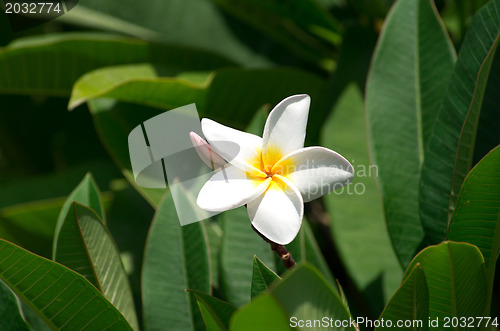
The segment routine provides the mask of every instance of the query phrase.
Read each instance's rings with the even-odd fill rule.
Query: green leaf
[[[487,301],[488,289],[488,282],[483,258],[478,248],[466,243],[444,242],[436,246],[430,246],[421,251],[412,261],[407,270],[405,279],[409,278],[409,274],[418,263],[424,271],[429,291],[429,317],[433,320],[439,317],[439,326],[443,327],[444,317],[485,316],[489,313],[485,310]]]
[[[411,327],[406,327],[407,330],[428,330],[429,310],[429,292],[427,286],[426,278],[422,267],[417,263],[408,276],[401,284],[400,288],[396,291],[380,316],[379,320],[384,320],[384,327],[379,327],[375,330],[391,329],[397,326],[397,321],[409,321],[412,323],[422,323],[420,324],[412,324]],[[387,324],[391,321],[391,325]]]
[[[275,282],[268,293],[261,295],[234,315],[231,322],[231,329],[238,330],[253,330],[260,326],[264,329],[272,328],[265,323],[278,330],[286,330],[295,327],[312,327],[316,330],[330,330],[335,327],[335,322],[347,321],[348,325],[343,328],[338,327],[334,329],[356,330],[355,326],[349,323],[353,319],[337,293],[316,268],[307,264],[298,265],[289,271],[281,282]],[[321,325],[313,325],[314,320],[321,320]],[[324,318],[328,316],[327,325],[323,324]],[[300,319],[304,325],[298,325]]]
[[[27,94],[37,94],[61,96],[68,96],[76,80],[86,72],[105,66],[133,63],[153,62],[164,66],[163,74],[173,74],[185,70],[210,70],[230,65],[232,62],[206,52],[158,44],[112,35],[85,33],[66,33],[24,38],[18,39],[6,47],[0,49],[0,67],[3,68],[0,78],[0,92],[4,93]]]
[[[0,328],[3,330],[29,330],[29,328],[22,316],[19,303],[17,298],[13,292],[0,280],[0,316],[3,316],[0,320]]]
[[[113,237],[120,252],[120,256],[130,283],[134,299],[137,313],[141,324],[142,319],[141,286],[141,270],[143,265],[144,249],[148,233],[154,214],[154,210],[128,182],[124,177],[118,180],[114,180],[110,186],[112,198],[111,203],[106,208],[106,212],[108,221],[106,225]]]
[[[332,64],[327,61],[333,57],[331,47],[323,42],[325,38],[335,44],[339,44],[341,38],[339,32],[339,23],[316,3],[312,1],[305,1],[297,0],[284,3],[276,2],[239,0],[241,1],[215,0],[220,6],[240,20],[246,22],[286,47],[297,55],[310,62],[326,69],[331,69]]]
[[[256,297],[266,290],[273,281],[281,278],[277,274],[264,264],[258,257],[254,255],[253,266],[253,271],[251,289],[251,295],[252,299]]]
[[[229,323],[230,319],[233,314],[238,309],[229,303],[228,303],[202,292],[194,290],[188,290],[189,292],[194,294],[196,298],[199,307],[207,330],[227,330],[229,327]]]
[[[399,0],[394,5],[385,22],[385,26],[378,42],[369,75],[366,98],[371,147],[374,159],[379,169],[379,180],[382,193],[387,224],[393,245],[402,265],[406,266],[417,251],[423,239],[423,232],[419,217],[418,192],[420,176],[420,167],[424,159],[424,147],[435,120],[435,115],[453,68],[455,56],[451,43],[440,21],[435,8],[431,0]]]
[[[461,189],[456,208],[450,223],[448,235],[449,240],[469,243],[478,247],[484,258],[489,280],[490,288],[490,297],[492,292],[496,262],[500,252],[500,175],[500,147],[497,147],[484,157],[471,171],[466,177]]]
[[[283,278],[282,282],[278,283],[271,291],[272,294],[288,314],[290,317],[294,317],[305,320],[321,320],[325,315],[334,320],[349,321],[352,317],[339,296],[337,291],[333,288],[319,272],[316,268],[306,264],[298,266]],[[356,327],[348,326],[345,330],[356,330]]]
[[[192,223],[181,227],[171,195],[167,193],[159,205],[147,239],[142,275],[142,291],[145,330],[154,330],[161,329],[167,326],[172,329],[179,330],[191,330],[203,328],[203,322],[198,306],[186,289],[193,289],[208,293],[210,289],[210,267],[205,232],[201,222]]]
[[[165,43],[207,51],[224,56],[242,65],[253,67],[273,64],[265,55],[283,54],[282,49],[277,47],[265,36],[247,27],[242,23],[225,15],[210,1],[187,0],[179,1],[168,1],[146,6],[131,0],[121,0],[119,11],[114,4],[95,0],[86,0],[58,19],[63,21],[83,25],[88,28],[105,30],[133,36],[142,39],[159,41]]]
[[[231,121],[238,126],[245,128],[257,109],[266,104],[275,105],[290,94],[307,93],[314,99],[320,99],[320,93],[324,83],[318,76],[299,70],[282,68],[263,70],[222,69],[210,74],[206,73],[194,82],[182,77],[173,78],[165,77],[157,77],[154,70],[143,65],[130,65],[124,72],[125,67],[99,69],[85,75],[75,84],[70,101],[69,108],[96,98],[112,98],[117,100],[142,104],[167,110],[192,103],[196,103],[198,111],[203,114],[219,120]],[[315,111],[314,104],[310,112]]]
[[[81,274],[95,286],[126,318],[133,329],[139,329],[133,298],[129,282],[120,258],[120,253],[108,230],[99,217],[92,209],[76,202],[72,202],[58,236],[55,255],[56,261]]]
[[[482,65],[478,75],[477,81],[473,97],[461,131],[456,153],[451,194],[449,205],[449,217],[451,217],[456,205],[460,188],[467,174],[471,169],[475,152],[475,148],[476,139],[482,108],[488,85],[492,88],[497,86],[500,81],[490,80],[489,79],[493,61],[500,63],[500,56],[495,54],[500,42],[498,38],[497,39]],[[493,108],[491,112],[496,111],[496,107]],[[496,78],[494,75],[492,78]],[[493,105],[496,103],[493,101]]]
[[[142,64],[138,65],[129,65],[108,67],[92,71],[86,74],[75,83],[69,103],[68,108],[71,110],[88,100],[102,97],[109,98],[115,98],[124,101],[129,101],[165,109],[177,107],[191,103],[190,98],[200,99],[204,97],[204,88],[207,84],[208,73],[201,74],[203,78],[200,83],[194,84],[183,78],[171,78],[169,77],[159,78],[154,67],[149,64]],[[162,94],[158,93],[154,90],[148,90],[152,84],[163,90]],[[176,96],[175,100],[172,96]]]
[[[260,296],[237,312],[236,312],[231,320],[230,326],[230,330],[239,331],[268,330],[292,330],[289,323],[289,319],[286,313],[275,298],[269,294],[265,294]]]
[[[338,279],[336,279],[336,285],[340,299],[341,299],[343,304],[350,313],[349,304],[346,295]]]
[[[77,202],[81,204],[89,207],[96,212],[100,219],[104,220],[102,202],[99,190],[91,174],[88,172],[80,183],[70,194],[66,200],[59,214],[56,225],[54,236],[53,247],[52,260],[56,260],[58,251],[57,247],[59,234],[73,202]]]
[[[111,327],[115,330],[132,330],[123,315],[89,282],[82,276],[71,270],[59,264],[38,256],[8,242],[0,239],[0,279],[33,310],[53,329],[72,330],[81,329],[90,330],[103,329]]]
[[[492,49],[499,35],[500,29],[499,5],[498,1],[491,1],[475,15],[462,44],[453,75],[449,82],[448,87],[437,116],[436,122],[425,150],[426,159],[422,165],[419,202],[421,220],[430,243],[437,243],[445,239],[449,217],[449,207],[455,163],[461,131],[469,109],[477,107],[483,97],[481,91],[488,76],[486,72],[479,74],[485,60]],[[469,137],[463,136],[462,145],[473,144],[474,133]],[[473,100],[477,85],[479,89],[477,102]],[[468,169],[458,166],[463,175]],[[462,157],[468,154],[460,151],[458,157]],[[467,160],[466,164],[471,161]]]
[[[253,256],[258,255],[266,265],[274,267],[273,253],[268,244],[252,229],[251,224],[246,208],[242,207],[236,209],[227,211],[221,214],[223,234],[221,252],[221,283],[225,296],[229,302],[238,307],[250,301],[251,297],[251,286],[253,275]]]
[[[323,128],[322,137],[322,145],[338,152],[349,160],[356,171],[354,179],[350,185],[323,197],[331,219],[331,232],[343,263],[352,279],[374,312],[380,313],[387,302],[399,286],[403,272],[391,243],[385,222],[382,206],[382,198],[376,182],[378,171],[377,165],[371,164],[368,149],[366,123],[364,119],[364,106],[361,92],[356,85],[352,84],[346,88],[336,104],[331,116],[327,120]]]

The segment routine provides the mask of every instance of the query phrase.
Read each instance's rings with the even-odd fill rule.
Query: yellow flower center
[[[248,173],[254,179],[257,186],[268,178],[273,179],[268,189],[285,189],[286,183],[279,177],[286,177],[293,169],[294,163],[289,159],[278,163],[278,161],[282,159],[283,153],[280,148],[273,146],[269,146],[266,151],[265,156],[260,149],[252,159],[248,163],[259,170],[258,172]]]

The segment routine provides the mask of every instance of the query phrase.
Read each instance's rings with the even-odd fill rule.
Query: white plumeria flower
[[[207,211],[219,212],[247,205],[248,214],[254,228],[271,241],[283,245],[290,243],[299,232],[303,216],[304,203],[319,197],[350,182],[355,174],[351,164],[339,154],[329,149],[321,147],[303,147],[305,138],[310,99],[309,95],[295,95],[282,100],[270,113],[266,122],[262,138],[255,135],[230,128],[209,119],[203,118],[201,123],[203,132],[213,150],[225,159],[229,165],[215,173],[204,185],[198,195],[197,204]]]

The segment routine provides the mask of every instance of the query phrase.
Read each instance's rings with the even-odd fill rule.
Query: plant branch
[[[280,258],[285,268],[290,269],[296,265],[296,263],[291,253],[287,251],[287,249],[282,245],[276,243],[270,240],[263,235],[252,225],[252,229],[265,241],[269,243],[272,250],[276,252]]]

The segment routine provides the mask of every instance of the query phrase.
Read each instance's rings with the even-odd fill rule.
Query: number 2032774
[[[14,2],[5,2],[5,14],[44,14],[61,13],[62,10],[59,2],[20,2],[22,3]]]

